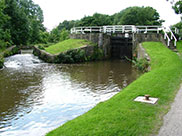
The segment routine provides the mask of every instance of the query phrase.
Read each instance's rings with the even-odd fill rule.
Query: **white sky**
[[[80,19],[85,16],[92,15],[97,12],[98,13],[106,14],[111,15],[115,13],[119,12],[124,9],[131,6],[150,6],[157,10],[159,12],[161,19],[163,19],[167,21],[163,24],[166,26],[172,25],[179,22],[180,20],[180,16],[175,14],[172,8],[171,9],[171,4],[165,0],[33,0],[35,4],[39,4],[39,5],[43,11],[44,15],[44,26],[50,30],[55,27],[61,22],[65,20],[73,20]]]

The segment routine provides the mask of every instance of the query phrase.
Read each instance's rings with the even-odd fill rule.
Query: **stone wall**
[[[61,57],[63,57],[63,56],[68,54],[72,51],[76,51],[75,52],[80,50],[84,51],[84,53],[85,57],[89,58],[91,56],[95,53],[95,51],[94,53],[96,47],[94,46],[85,45],[85,46],[80,47],[80,48],[69,50],[65,52],[63,52],[59,54],[54,55],[49,53],[44,50],[42,50],[35,46],[33,48],[33,54],[37,56],[41,59],[45,61],[45,62],[52,63],[61,63],[61,59],[65,59]],[[65,63],[67,63],[66,61]]]
[[[111,39],[112,35],[109,35],[101,33],[89,33],[85,34],[72,34],[71,33],[70,38],[75,39],[85,39],[93,42],[97,44],[100,49],[104,52],[104,57],[106,58],[110,58],[111,56]],[[164,41],[164,37],[163,34],[149,33],[131,33],[130,32],[129,37],[133,38],[132,39],[132,49],[131,49],[133,56],[137,56],[136,55],[138,52],[137,46],[141,43],[143,42],[150,41],[162,42],[163,44],[167,46],[167,43],[165,39]],[[126,36],[122,33],[120,34],[116,34],[113,36],[118,37],[122,37]]]
[[[110,53],[110,48],[111,50],[110,43],[110,36],[102,33],[88,33],[84,34],[70,34],[70,38],[73,39],[83,39],[88,40],[98,45],[98,46],[104,53],[104,58],[109,58],[111,54]]]
[[[139,61],[143,59],[143,60],[146,59],[148,63],[149,64],[150,64],[150,57],[147,53],[145,49],[143,47],[141,43],[137,45],[137,61]],[[152,70],[151,69],[150,65],[148,65],[147,66],[145,70],[148,71]]]
[[[166,40],[165,42],[163,34],[149,33],[143,34],[145,33],[137,33],[139,34],[135,33],[137,34],[133,34],[133,48],[136,48],[138,44],[143,42],[150,41],[162,42],[165,46],[166,44]]]
[[[38,48],[39,47],[34,46],[33,49],[33,54],[37,56],[41,59],[45,61],[46,62],[50,63],[54,63],[55,59],[56,59],[56,55],[53,55],[45,51]]]
[[[70,34],[70,38],[73,39],[83,39],[88,40],[96,44],[98,44],[99,38],[100,33],[88,33],[84,34]]]
[[[139,45],[138,43],[137,52],[137,59],[145,59],[146,57],[147,61],[150,61],[150,57],[149,56],[146,52],[146,50],[142,47],[141,42]]]

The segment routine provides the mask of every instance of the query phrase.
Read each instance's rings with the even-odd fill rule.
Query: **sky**
[[[178,23],[180,20],[180,15],[176,15],[171,7],[172,6],[169,1],[168,3],[166,0],[33,0],[35,4],[39,5],[43,11],[44,17],[44,24],[47,29],[50,30],[56,27],[59,23],[64,21],[65,20],[74,20],[83,18],[85,16],[92,15],[97,12],[98,13],[111,15],[120,11],[128,7],[135,6],[150,6],[157,10],[160,15],[161,19],[165,20],[166,22],[162,24],[165,26],[169,26]]]

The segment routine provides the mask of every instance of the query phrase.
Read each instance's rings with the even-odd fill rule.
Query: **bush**
[[[46,48],[54,44],[55,43],[49,43],[45,44],[38,44],[36,45],[39,49],[44,50],[46,49],[44,48]]]
[[[101,48],[96,47],[94,48],[94,52],[89,58],[89,60],[102,60],[104,56],[104,54],[103,50],[99,49]]]
[[[46,50],[45,49],[43,45],[38,45],[38,48],[42,50]]]
[[[13,53],[12,52],[7,50],[8,51],[5,51],[3,56],[6,57],[13,55]]]
[[[55,61],[55,63],[75,63],[87,61],[86,54],[85,56],[85,51],[83,50],[77,49],[79,50],[71,50],[64,53],[59,54]]]
[[[0,41],[0,48],[2,49],[6,48],[7,45],[5,44],[7,43],[1,40]]]
[[[137,69],[143,72],[147,72],[148,71],[149,63],[145,57],[144,59],[140,59],[132,60],[132,61]]]
[[[69,39],[69,32],[65,29],[64,28],[61,32],[60,37],[60,41],[63,41]]]
[[[0,69],[3,68],[4,64],[4,60],[3,56],[0,56]]]
[[[7,57],[18,53],[19,51],[18,47],[14,47],[12,50],[8,50],[4,51],[3,57]]]

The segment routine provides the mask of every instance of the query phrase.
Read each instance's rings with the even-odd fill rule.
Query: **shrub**
[[[0,55],[0,69],[3,68],[4,64],[4,60],[3,56]]]
[[[132,61],[137,69],[143,72],[147,72],[148,71],[149,63],[145,57],[144,59],[140,59],[132,60]]]
[[[89,60],[102,60],[104,56],[104,54],[103,50],[99,49],[101,48],[96,47],[94,48],[94,52],[89,58]]]
[[[42,50],[46,50],[45,49],[43,45],[38,45],[38,48]]]
[[[12,52],[7,50],[8,51],[5,51],[3,56],[6,57],[13,55],[13,53]]]
[[[59,54],[55,61],[55,63],[74,63],[83,62],[87,60],[85,53],[85,51],[83,50],[77,49],[79,50],[71,50],[64,53]]]

